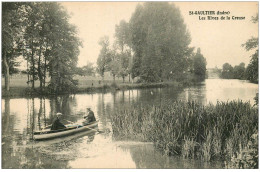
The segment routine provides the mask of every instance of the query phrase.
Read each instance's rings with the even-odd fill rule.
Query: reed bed
[[[225,102],[219,102],[215,105],[210,104],[205,106],[195,102],[189,102],[178,101],[174,102],[166,102],[159,106],[155,106],[153,105],[144,107],[135,105],[127,108],[117,108],[115,113],[110,115],[112,124],[113,134],[116,139],[135,139],[143,141],[152,141],[156,147],[168,155],[179,155],[185,158],[200,158],[206,161],[209,161],[213,159],[230,159],[238,154],[240,150],[246,147],[251,136],[258,131],[258,110],[256,107],[252,107],[248,102],[237,101]]]

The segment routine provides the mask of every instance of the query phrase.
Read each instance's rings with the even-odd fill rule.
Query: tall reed
[[[189,102],[177,101],[175,102],[165,102],[160,106],[154,106],[154,105],[143,107],[141,105],[137,106],[131,106],[127,108],[120,108],[113,114],[110,115],[111,119],[114,137],[121,139],[136,139],[144,141],[152,141],[157,148],[162,150],[165,154],[172,155],[181,155],[185,158],[200,158],[210,162],[211,159],[222,158],[229,159],[238,153],[240,149],[246,147],[251,136],[258,127],[258,111],[256,107],[252,107],[248,102],[237,101],[225,102],[219,102],[215,105],[210,104],[205,106],[195,102]]]

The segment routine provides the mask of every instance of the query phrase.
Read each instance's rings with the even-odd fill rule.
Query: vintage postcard
[[[258,57],[259,3],[255,1],[249,2],[181,2],[158,2],[154,1],[134,2],[42,1],[1,1],[2,42],[1,46],[2,74],[2,98],[1,169],[255,169],[259,169],[258,128],[259,121],[258,108]]]

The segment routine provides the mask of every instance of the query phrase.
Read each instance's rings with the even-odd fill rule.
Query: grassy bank
[[[180,81],[178,82],[174,81],[155,83],[137,83],[133,82],[133,83],[128,81],[124,82],[120,79],[117,78],[113,83],[113,78],[109,77],[102,83],[101,78],[97,77],[82,77],[78,76],[76,79],[78,80],[78,84],[77,88],[72,91],[68,92],[63,92],[59,94],[65,94],[88,93],[93,93],[110,92],[118,90],[138,89],[147,88],[159,88],[172,86],[173,87],[178,87],[187,86],[192,84],[193,83],[186,80],[187,81]],[[2,97],[13,97],[44,96],[50,96],[51,94],[47,89],[45,90],[40,91],[39,84],[38,80],[35,83],[35,89],[31,89],[30,84],[29,87],[26,83],[27,77],[23,75],[19,76],[13,76],[10,81],[10,91],[8,92],[4,90],[4,82],[2,77]]]
[[[114,137],[118,139],[135,139],[143,141],[152,141],[156,147],[168,155],[179,155],[185,158],[200,158],[206,161],[220,158],[229,160],[238,154],[242,149],[246,147],[250,138],[258,129],[258,109],[253,107],[248,103],[244,103],[240,101],[224,102],[219,102],[215,105],[208,105],[204,106],[194,102],[182,102],[178,101],[173,103],[169,102],[161,106],[153,106],[144,108],[140,106],[130,107],[125,110],[125,107],[118,110],[115,114],[111,114],[111,118]]]

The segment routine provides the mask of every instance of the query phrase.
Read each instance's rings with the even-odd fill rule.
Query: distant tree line
[[[233,66],[228,63],[224,63],[221,72],[221,78],[228,79],[246,79],[246,72],[245,63],[240,63],[240,64],[233,67]]]
[[[2,2],[2,51],[2,73],[5,78],[5,89],[9,91],[9,79],[11,74],[15,72],[14,68],[18,65],[20,65],[15,62],[17,57],[23,56],[27,63],[27,69],[25,72],[28,77],[28,84],[31,84],[32,89],[35,89],[35,81],[39,79],[41,91],[47,87],[49,91],[56,93],[75,88],[77,81],[73,80],[73,76],[75,73],[81,42],[77,36],[76,27],[68,23],[69,16],[66,10],[57,2]],[[47,76],[50,76],[50,82],[46,81]]]
[[[225,63],[223,66],[221,74],[221,77],[227,79],[245,79],[250,81],[254,83],[258,83],[258,56],[259,58],[258,51],[258,38],[254,37],[252,37],[244,44],[241,45],[248,51],[252,50],[256,51],[251,55],[251,59],[250,62],[246,68],[244,63],[241,63],[237,66],[232,67],[229,63]],[[258,23],[258,14],[254,17],[252,17],[252,22],[254,23]]]
[[[174,5],[167,2],[147,2],[142,5],[138,5],[129,22],[121,21],[119,25],[116,25],[115,32],[115,42],[111,48],[108,37],[105,36],[100,39],[99,45],[102,47],[97,62],[97,70],[103,79],[105,71],[110,71],[114,78],[119,75],[124,80],[127,75],[133,79],[138,77],[141,82],[156,82],[166,80],[173,80],[190,72],[203,78],[205,78],[206,72],[206,60],[200,52],[200,49],[195,55],[193,52],[194,48],[189,47],[191,40],[190,36],[180,12]]]

